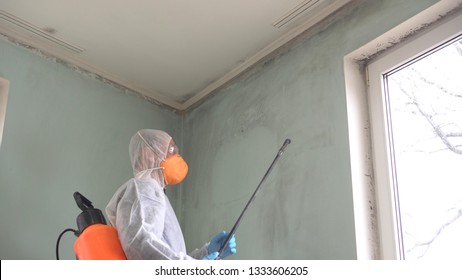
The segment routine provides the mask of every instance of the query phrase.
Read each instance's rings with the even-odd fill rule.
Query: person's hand
[[[215,260],[218,256],[219,253],[218,252],[214,252],[202,258],[201,260]]]
[[[212,238],[208,247],[208,251],[209,253],[214,252],[218,252],[225,241],[228,235],[226,231],[222,231]],[[219,257],[223,258],[236,253],[236,241],[234,235],[233,235],[226,246],[221,256]]]

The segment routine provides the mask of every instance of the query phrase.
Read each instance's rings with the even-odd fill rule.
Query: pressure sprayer
[[[56,248],[56,257],[59,261],[59,242],[63,234],[68,231],[72,231],[78,237],[74,244],[74,250],[77,260],[125,260],[127,259],[121,246],[116,229],[114,227],[107,225],[102,211],[93,207],[92,202],[76,191],[73,195],[78,207],[83,211],[77,217],[76,219],[78,230],[68,229],[62,232],[58,238]]]
[[[221,259],[221,256],[227,245],[237,229],[240,223],[242,218],[247,210],[249,206],[254,200],[256,195],[260,188],[262,184],[266,179],[268,175],[272,169],[274,165],[279,158],[284,152],[285,148],[291,143],[291,139],[286,139],[283,144],[281,148],[279,150],[276,156],[263,177],[250,199],[241,213],[228,235],[225,241],[220,248],[218,257],[215,259]]]

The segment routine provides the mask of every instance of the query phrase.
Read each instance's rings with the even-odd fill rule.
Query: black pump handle
[[[73,196],[76,202],[78,207],[83,211],[84,211],[88,209],[92,209],[94,208],[91,201],[89,200],[78,192],[74,192]]]

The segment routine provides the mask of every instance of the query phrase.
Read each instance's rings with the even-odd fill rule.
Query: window
[[[4,79],[0,77],[0,147],[2,140],[4,123],[6,111],[7,100],[8,94],[9,84],[8,80]]]
[[[462,246],[460,239],[462,233],[462,198],[462,135],[462,41],[461,28],[462,22],[460,17],[421,36],[417,39],[385,55],[368,65],[370,108],[372,125],[372,141],[378,203],[379,227],[383,239],[382,250],[386,256],[399,259],[440,258],[458,255]]]
[[[460,254],[462,230],[462,196],[461,184],[462,180],[462,82],[460,78],[462,71],[462,36],[457,36],[413,60],[382,75],[382,93],[376,84],[371,84],[371,94],[383,93],[387,135],[389,150],[389,170],[391,171],[392,205],[395,214],[397,251],[401,259],[437,258],[456,257]]]
[[[371,55],[377,46],[386,45],[389,38],[402,36],[435,20],[419,16],[403,24],[408,29],[403,31],[401,26],[345,57],[345,68],[353,191],[354,196],[357,249],[359,259],[386,259],[453,258],[460,255],[462,228],[462,138],[462,56],[462,16],[460,12],[437,22],[429,28],[372,59],[363,59],[365,54]],[[434,9],[430,14],[438,14]]]

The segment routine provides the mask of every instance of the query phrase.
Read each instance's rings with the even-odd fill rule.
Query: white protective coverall
[[[200,249],[196,249],[188,255],[186,249],[183,235],[174,211],[164,191],[164,180],[162,169],[158,169],[161,162],[167,155],[172,139],[167,133],[157,130],[145,129],[137,132],[130,141],[129,152],[135,177],[129,180],[118,189],[106,207],[106,213],[109,221],[116,228],[124,251],[128,259],[200,259],[208,254],[207,243]]]

